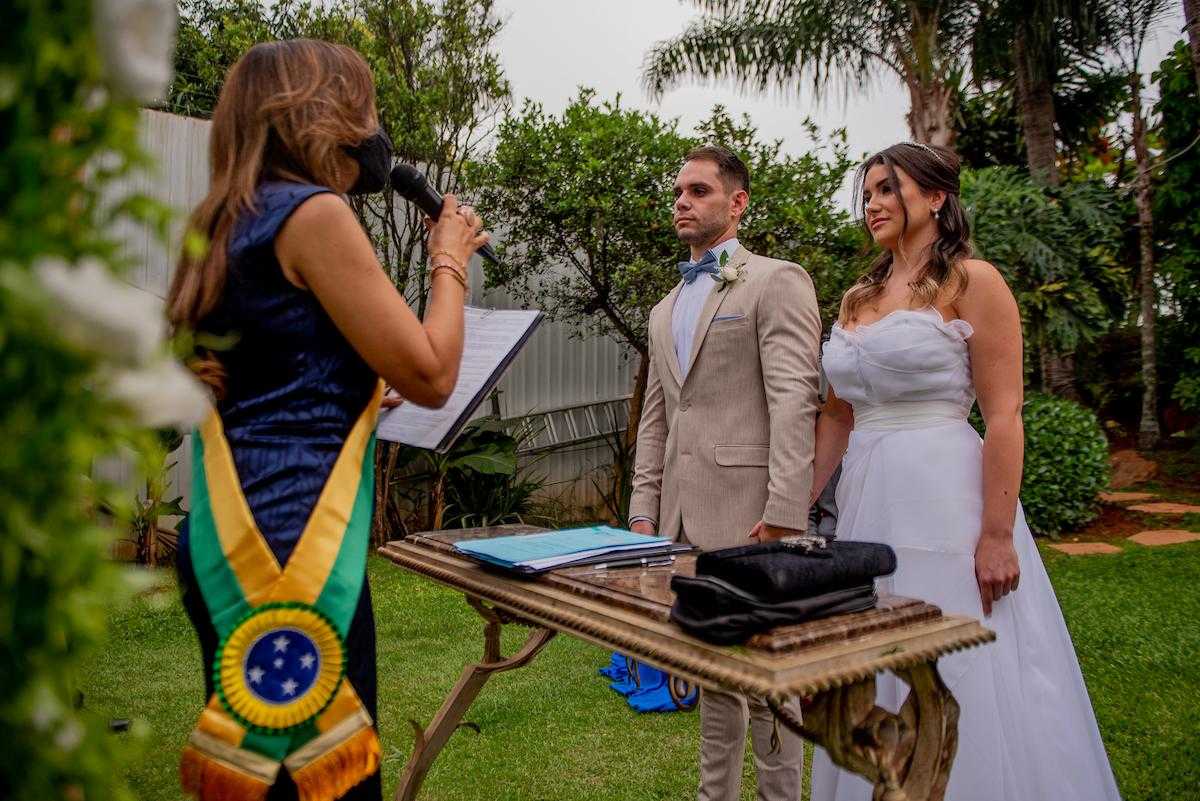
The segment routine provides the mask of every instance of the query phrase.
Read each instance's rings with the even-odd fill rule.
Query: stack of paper
[[[518,572],[533,573],[584,562],[609,555],[632,557],[644,554],[661,553],[671,542],[665,537],[643,535],[607,526],[594,526],[585,528],[475,540],[466,540],[455,543],[456,550],[479,560]]]

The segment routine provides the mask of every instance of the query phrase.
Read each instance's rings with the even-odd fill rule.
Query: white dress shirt
[[[691,284],[684,283],[677,297],[672,313],[671,327],[677,359],[682,377],[686,379],[692,347],[696,336],[700,314],[709,295],[718,286],[712,274],[700,273]],[[727,254],[730,260],[739,246],[739,242],[736,237],[724,241],[710,249],[719,264],[723,253]]]

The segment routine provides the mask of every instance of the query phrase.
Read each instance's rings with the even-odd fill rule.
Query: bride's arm
[[[1019,312],[1012,294],[1000,273],[989,263],[970,259],[966,263],[969,279],[968,287],[955,304],[958,316],[970,323],[975,332],[969,340],[972,377],[986,429],[982,455],[983,509],[980,537],[976,550],[976,570],[984,614],[990,614],[992,602],[1015,590],[1019,579],[1019,568],[1012,538],[1022,473],[1024,440],[1021,412],[1023,400],[1022,346]]]
[[[831,385],[827,392],[827,397],[817,419],[813,485],[809,503],[810,508],[823,490],[840,463],[847,446],[849,436],[853,426],[853,411],[849,404],[837,398]]]

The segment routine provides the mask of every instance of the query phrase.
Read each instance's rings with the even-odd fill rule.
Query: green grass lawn
[[[694,799],[699,718],[696,714],[636,715],[595,674],[608,654],[571,638],[558,637],[529,667],[494,677],[466,717],[475,726],[458,730],[426,779],[422,798],[461,801],[508,799]],[[1154,549],[1128,544],[1121,555],[1070,557],[1045,551],[1045,559],[1074,639],[1124,801],[1194,801],[1200,798],[1200,676],[1196,660],[1200,652],[1200,543]],[[140,799],[180,798],[176,773],[179,751],[203,703],[198,648],[172,586],[113,615],[111,646],[91,665],[82,683],[87,708],[103,718],[128,717],[140,722],[131,737],[130,780]],[[369,566],[377,615],[385,794],[390,797],[413,742],[409,720],[428,723],[465,663],[481,656],[481,622],[459,596],[373,557]],[[752,767],[747,759],[742,798],[753,799]],[[522,635],[517,629],[506,640],[506,653],[515,650]]]

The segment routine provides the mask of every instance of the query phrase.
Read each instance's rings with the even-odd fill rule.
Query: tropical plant
[[[500,421],[495,418],[485,418],[473,425],[467,434],[468,440],[462,446],[477,451],[486,447],[504,454],[505,470],[478,470],[474,461],[460,461],[447,473],[445,494],[446,508],[443,524],[445,528],[481,527],[511,523],[530,523],[536,520],[547,522],[535,509],[536,496],[545,488],[546,477],[537,471],[541,456],[522,460],[521,454],[542,430],[534,418],[524,418],[513,421]]]
[[[1156,173],[1154,218],[1159,262],[1157,274],[1161,285],[1159,309],[1161,358],[1159,380],[1165,391],[1171,384],[1172,367],[1178,371],[1178,379],[1169,395],[1190,411],[1200,411],[1200,354],[1196,354],[1195,343],[1200,341],[1200,216],[1195,213],[1200,204],[1200,96],[1196,74],[1191,65],[1187,46],[1181,41],[1164,60],[1155,74],[1159,96],[1155,109],[1160,121],[1155,132],[1163,151]]]
[[[1106,331],[1118,315],[1128,285],[1126,272],[1117,259],[1120,237],[1120,210],[1109,188],[1091,183],[1073,183],[1056,189],[1040,185],[1013,167],[963,171],[962,200],[972,220],[975,246],[980,256],[995,264],[1004,274],[1017,299],[1022,316],[1029,353],[1038,355],[1043,387],[1048,383],[1046,362],[1050,353],[1073,352],[1080,342],[1090,340]]]
[[[945,145],[953,144],[954,105],[965,70],[968,48],[977,15],[975,3],[826,0],[691,0],[691,5],[706,13],[678,36],[656,44],[645,60],[644,83],[655,96],[686,78],[731,80],[745,88],[760,91],[808,82],[818,96],[834,85],[864,86],[881,72],[894,72],[910,94],[910,109],[906,118],[914,140]]]
[[[168,516],[185,517],[186,513],[182,505],[182,495],[167,500],[168,475],[177,463],[167,463],[168,456],[182,445],[182,436],[176,429],[162,429],[157,432],[158,447],[151,453],[146,455],[147,471],[144,490],[134,499],[130,516],[129,526],[135,545],[135,557],[139,563],[151,566],[157,565],[159,553],[164,546],[173,549],[175,545],[160,529],[160,518]]]
[[[392,526],[386,533],[407,533],[411,527],[410,521],[427,530],[465,526],[464,520],[503,520],[529,514],[531,497],[543,480],[529,472],[537,461],[520,466],[518,450],[538,433],[532,420],[503,421],[495,417],[484,417],[468,423],[446,453],[398,445],[396,462],[384,490],[391,497]]]

